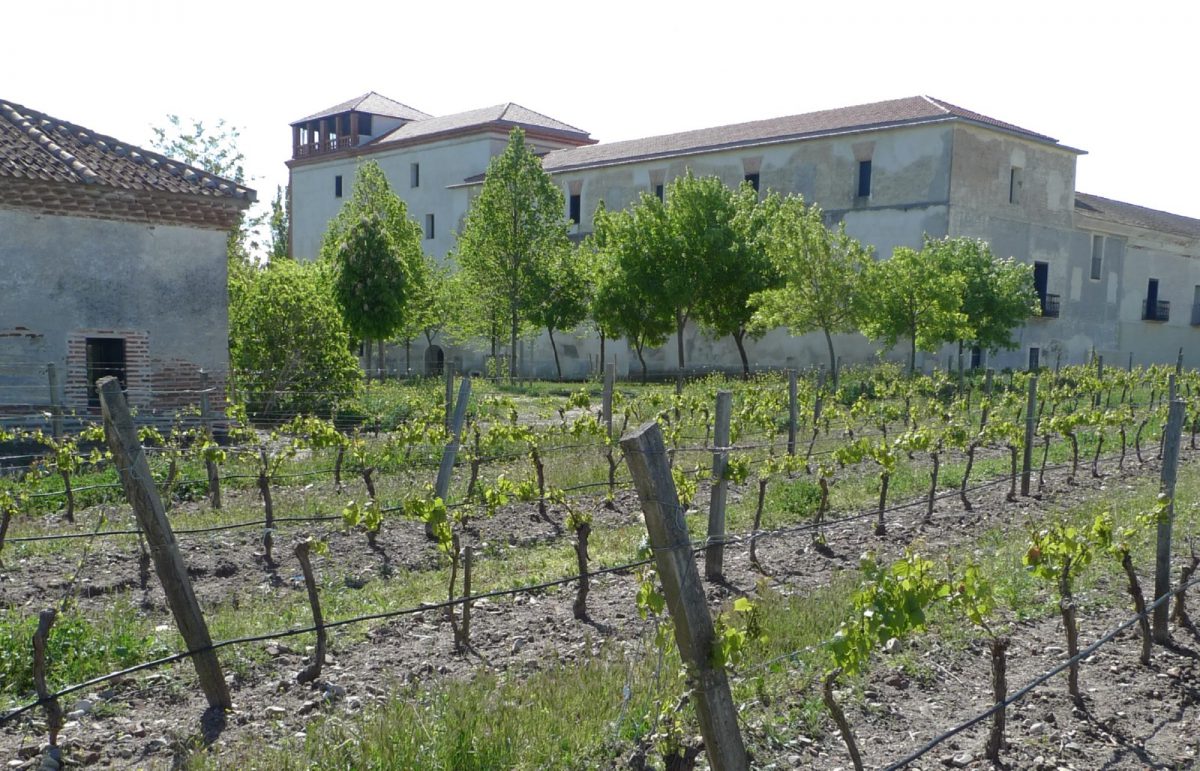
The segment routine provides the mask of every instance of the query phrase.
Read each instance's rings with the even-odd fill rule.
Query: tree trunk
[[[635,349],[641,366],[642,374],[642,383],[645,384],[648,380],[648,370],[646,362],[643,355],[643,345],[639,343],[635,343]]]
[[[383,380],[385,373],[385,364],[386,360],[385,353],[385,341],[381,339],[377,341],[378,355],[377,367],[378,373],[378,379]]]
[[[411,338],[405,338],[405,355],[406,375],[411,375]]]
[[[839,373],[838,371],[836,354],[830,331],[826,326],[821,329],[823,330],[828,350],[830,362],[829,369],[831,377],[832,392],[836,392],[838,388]]]
[[[744,340],[746,332],[744,328],[737,331],[732,334],[739,354],[741,359],[744,379],[749,379],[750,371],[748,360],[744,345]]]
[[[363,339],[364,359],[364,368],[365,376],[367,381],[371,381],[371,375],[372,353],[371,342],[368,337]]]
[[[677,346],[678,368],[681,375],[684,373],[685,365],[684,342],[684,331],[687,320],[686,314],[676,312],[677,330]]]
[[[910,347],[909,374],[910,378],[915,375],[915,362],[917,347],[916,349],[915,334],[911,340]]]
[[[557,380],[561,382],[563,378],[561,368],[560,362],[555,341],[552,327],[547,327],[549,337],[552,347],[557,376]]]
[[[607,363],[606,360],[606,336],[602,329],[600,330],[599,337],[600,346],[599,355],[599,362],[598,373],[603,379]]]
[[[517,343],[519,320],[515,304],[511,311],[510,344],[509,379],[510,383],[514,382],[516,377],[516,367]]]

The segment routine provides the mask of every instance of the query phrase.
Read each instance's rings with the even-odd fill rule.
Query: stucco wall
[[[146,368],[129,383],[133,404],[161,404],[162,399],[151,401],[152,393],[194,386],[189,374],[202,368],[212,373],[217,384],[228,368],[226,232],[215,230],[33,214],[0,208],[0,266],[0,291],[7,301],[0,305],[0,363],[39,367],[39,373],[21,389],[0,390],[0,400],[6,403],[45,404],[49,401],[43,365],[56,362],[66,406],[82,408],[80,393],[70,386],[84,376],[76,359],[68,369],[68,341],[89,336],[127,336],[132,370],[138,340],[144,335]]]

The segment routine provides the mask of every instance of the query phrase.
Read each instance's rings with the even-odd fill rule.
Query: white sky
[[[270,201],[276,184],[285,184],[291,121],[371,90],[436,115],[512,101],[586,130],[602,142],[772,117],[924,93],[1056,138],[1089,153],[1078,160],[1078,190],[1200,218],[1197,87],[1196,34],[1200,26],[1200,2],[1146,0],[1136,3],[1005,0],[998,2],[813,2],[608,0],[500,3],[461,0],[373,3],[330,2],[69,0],[52,4],[11,2],[0,8],[6,63],[0,78],[0,97],[142,146],[168,113],[215,122],[219,117],[242,129],[241,148],[260,201]]]

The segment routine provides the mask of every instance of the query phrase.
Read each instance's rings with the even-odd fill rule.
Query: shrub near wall
[[[351,338],[334,301],[326,268],[318,263],[301,264],[283,259],[262,270],[240,269],[230,281],[230,355],[236,399],[244,402],[251,416],[269,419],[297,413],[329,413],[336,403],[356,394],[360,385],[360,371],[351,350]]]

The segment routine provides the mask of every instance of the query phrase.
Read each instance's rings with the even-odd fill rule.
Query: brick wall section
[[[30,210],[43,214],[76,216],[154,224],[188,225],[214,229],[227,230],[236,225],[248,201],[220,197],[150,191],[117,190],[101,186],[5,178],[0,175],[0,198],[6,207]]]
[[[126,394],[129,405],[141,409],[149,408],[152,403],[152,374],[148,333],[139,330],[94,328],[77,330],[70,333],[67,340],[67,352],[64,407],[69,412],[73,411],[79,414],[89,414],[87,395],[87,361],[86,338],[124,338],[126,347]],[[92,409],[91,414],[99,414],[99,409]]]

